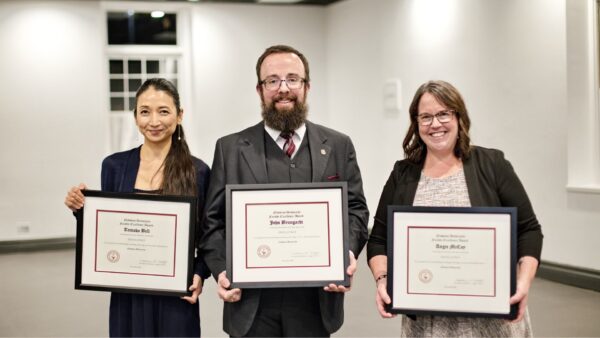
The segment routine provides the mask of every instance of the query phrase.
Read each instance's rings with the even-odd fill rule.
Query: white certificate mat
[[[321,286],[333,283],[340,285],[348,285],[349,281],[345,272],[348,265],[347,222],[347,191],[345,182],[329,183],[275,184],[251,185],[227,185],[227,272],[234,287],[243,287],[247,288]]]
[[[486,317],[491,316],[508,318],[514,315],[514,307],[509,304],[509,300],[515,289],[516,233],[516,208],[465,208],[409,207],[389,206],[388,211],[388,291],[392,299],[390,310],[397,313],[416,314],[424,313],[431,314],[479,316]]]
[[[191,280],[194,252],[193,242],[195,230],[195,199],[188,197],[136,194],[107,193],[96,191],[83,191],[86,198],[84,207],[78,218],[76,280],[75,288],[105,291],[123,291],[135,293],[146,293],[176,295],[185,295]]]

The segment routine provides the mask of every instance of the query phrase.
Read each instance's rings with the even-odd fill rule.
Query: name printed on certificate
[[[301,267],[309,267],[330,266],[331,261],[329,238],[329,202],[305,202],[301,203],[272,203],[246,204],[246,268]]]
[[[100,272],[131,274],[140,274],[171,277],[175,275],[175,255],[177,216],[172,214],[134,213],[106,210],[97,210],[97,230],[95,260],[95,271]]]
[[[496,293],[495,276],[496,271],[495,240],[495,228],[473,228],[408,226],[408,255],[407,270],[408,275],[407,294],[416,294],[449,295],[464,296],[494,297]]]

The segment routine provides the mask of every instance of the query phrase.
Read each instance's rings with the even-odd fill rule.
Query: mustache
[[[279,94],[273,97],[273,101],[276,102],[283,100],[297,101],[297,95],[289,93],[285,93],[287,94]]]

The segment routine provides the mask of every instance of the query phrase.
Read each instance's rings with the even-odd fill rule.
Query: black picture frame
[[[388,208],[387,241],[387,291],[392,301],[386,305],[386,311],[397,314],[478,317],[487,317],[509,319],[517,318],[518,304],[510,305],[508,300],[516,292],[517,230],[517,209],[513,207],[432,207],[390,206]],[[442,275],[454,276],[461,273],[452,270],[460,267],[462,263],[455,260],[463,258],[461,252],[469,252],[466,257],[491,257],[488,251],[481,256],[471,253],[460,242],[452,254],[445,254],[451,245],[434,243],[439,240],[448,241],[457,241],[462,231],[468,231],[474,234],[480,230],[486,230],[481,233],[493,234],[493,283],[494,288],[492,293],[461,293],[461,286],[453,290],[440,292],[440,286],[414,287],[420,283],[425,284],[431,282],[439,270]],[[428,261],[419,255],[424,242],[427,246],[425,252],[430,248],[434,258],[439,253],[440,260]],[[431,243],[411,239],[410,230],[424,231],[426,241],[431,239]],[[414,273],[423,262],[430,263],[438,269],[434,272],[423,268],[418,274]],[[468,284],[467,279],[457,278],[457,282]],[[489,217],[489,223],[476,223]],[[411,283],[417,276],[420,281]],[[476,264],[474,260],[464,264]],[[484,227],[472,224],[486,224]],[[434,291],[421,291],[429,289]]]
[[[235,288],[313,287],[321,287],[331,284],[350,286],[350,279],[346,272],[349,265],[349,243],[347,182],[317,182],[315,183],[259,184],[226,185],[226,265],[227,277]],[[273,258],[274,265],[261,266],[260,260],[254,267],[249,266],[251,251],[256,252],[258,256],[264,256],[259,253],[260,247],[249,249],[251,240],[260,236],[248,238],[248,230],[254,220],[248,221],[249,211],[255,208],[273,215],[279,212],[297,213],[301,217],[309,221],[306,225],[327,221],[328,240],[327,244],[329,261],[321,266],[315,265],[304,265],[286,266]],[[317,222],[310,221],[314,215],[324,215],[318,210],[323,210],[327,208],[327,220],[319,218]],[[278,248],[292,247],[298,243],[287,245],[288,243],[275,246],[273,256]],[[286,234],[287,238],[294,238],[295,235]],[[265,255],[270,256],[271,249],[269,248]],[[258,226],[254,226],[252,231],[257,231]],[[265,219],[256,217],[257,222]],[[312,211],[305,212],[306,206]],[[315,257],[324,257],[317,253]],[[309,229],[320,229],[319,226]],[[273,239],[266,235],[267,240]],[[281,273],[284,267],[286,273]],[[254,258],[256,262],[260,258]]]
[[[194,269],[197,197],[108,192],[93,190],[83,190],[86,200],[83,208],[76,212],[77,224],[75,275],[75,289],[173,296],[186,296],[192,294],[187,289],[192,283]],[[145,243],[154,240],[155,233],[172,234],[174,242],[161,239],[157,242]],[[119,248],[105,253],[102,248]],[[168,252],[169,259],[164,259],[161,253]],[[104,254],[110,263],[106,263],[102,259]],[[116,265],[107,268],[114,260]],[[155,258],[151,253],[158,254]],[[111,241],[117,236],[117,241]],[[134,215],[146,215],[138,217]]]

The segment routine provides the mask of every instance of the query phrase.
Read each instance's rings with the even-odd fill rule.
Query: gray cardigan
[[[469,159],[463,160],[463,165],[471,207],[490,207],[494,206],[517,207],[517,257],[531,256],[540,261],[543,237],[540,226],[524,188],[509,162],[504,158],[504,154],[499,150],[473,146]],[[422,170],[424,164],[416,164],[407,160],[402,160],[396,162],[381,195],[367,247],[368,260],[375,255],[387,255],[387,205],[412,205]]]

